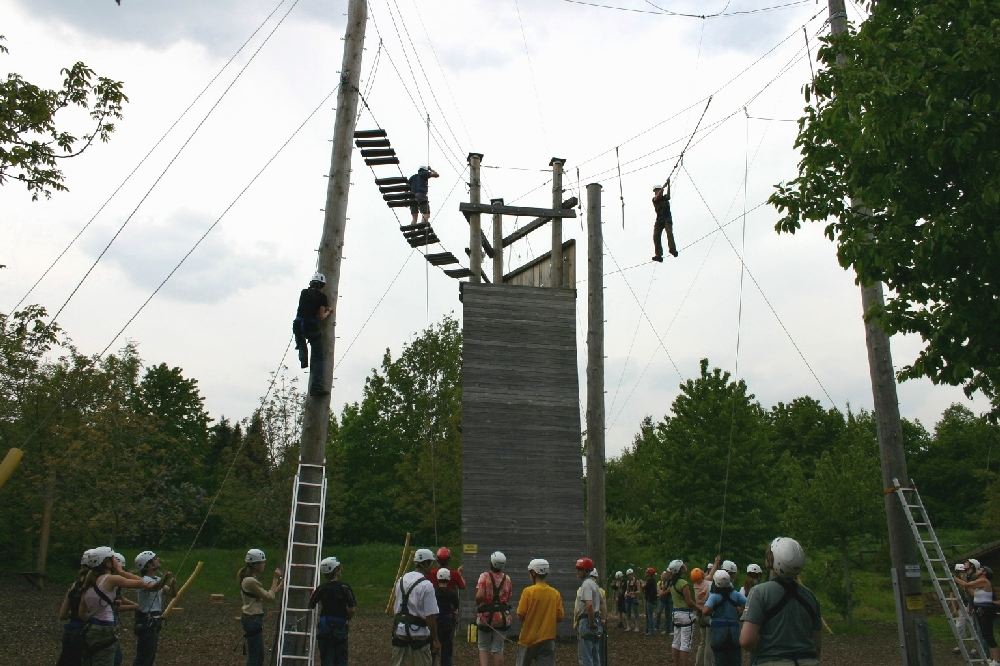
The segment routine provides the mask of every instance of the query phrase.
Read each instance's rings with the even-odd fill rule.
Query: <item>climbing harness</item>
[[[399,580],[400,602],[400,611],[395,614],[393,622],[392,637],[392,645],[399,647],[407,647],[413,649],[419,649],[431,643],[431,638],[414,638],[411,633],[411,627],[423,628],[427,626],[426,620],[410,613],[408,605],[409,596],[417,585],[429,580],[423,576],[411,585],[408,589],[404,590],[402,576]],[[399,624],[403,624],[406,634],[405,638],[398,636],[396,632]]]
[[[509,579],[508,574],[503,574],[498,585],[491,573],[492,601],[487,604],[481,604],[477,606],[477,613],[489,613],[489,621],[485,624],[478,624],[482,628],[487,628],[501,630],[505,630],[509,628],[508,620],[510,609],[510,604],[506,602],[502,602],[500,594],[504,585]],[[495,627],[491,624],[492,618],[494,614],[500,614],[503,622],[502,626]]]

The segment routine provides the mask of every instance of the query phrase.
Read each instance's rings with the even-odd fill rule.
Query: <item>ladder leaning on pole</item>
[[[977,629],[960,594],[959,590],[917,489],[911,480],[911,487],[903,487],[897,479],[893,479],[894,491],[900,501],[928,574],[953,634],[957,640],[959,649],[966,664],[980,666],[989,664]]]
[[[300,463],[294,481],[291,512],[286,550],[285,585],[283,589],[278,644],[275,662],[278,666],[288,666],[314,663],[316,621],[314,610],[309,608],[308,601],[319,580],[319,565],[322,550],[326,492],[325,466]]]

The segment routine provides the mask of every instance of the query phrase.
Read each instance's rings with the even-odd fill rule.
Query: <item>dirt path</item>
[[[237,666],[244,664],[240,649],[239,608],[235,603],[211,604],[206,600],[193,598],[184,604],[185,609],[170,621],[162,634],[157,666]],[[21,581],[8,578],[0,582],[0,625],[5,635],[0,644],[0,664],[7,666],[48,666],[56,662],[62,629],[55,616],[63,592],[53,586],[40,593],[28,587]],[[895,626],[880,626],[866,636],[825,636],[823,665],[884,666],[899,663]],[[639,633],[624,633],[613,627],[609,637],[609,662],[614,666],[657,666],[670,663],[668,639],[664,636],[647,637]],[[350,642],[351,663],[360,666],[389,664],[389,619],[380,615],[362,614],[354,622]],[[455,663],[459,666],[474,666],[478,664],[474,647],[462,641],[456,644]],[[121,634],[126,666],[134,654],[131,617],[125,617]],[[938,666],[960,666],[960,660],[950,654],[948,646],[934,645],[934,663]],[[557,666],[570,666],[577,663],[575,644],[560,644],[557,650]],[[266,644],[270,647],[276,617],[272,614],[267,621]],[[507,650],[506,664],[514,665],[514,648]]]

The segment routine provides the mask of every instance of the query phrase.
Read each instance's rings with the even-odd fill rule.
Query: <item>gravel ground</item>
[[[171,618],[161,637],[157,666],[236,666],[243,663],[240,648],[239,608],[233,601],[216,604],[194,597],[185,600],[184,610]],[[30,666],[55,664],[62,629],[55,617],[63,591],[54,585],[42,591],[34,590],[17,578],[0,579],[0,622],[5,640],[0,641],[0,666]],[[823,665],[882,666],[899,663],[895,626],[878,626],[865,636],[824,636]],[[609,662],[614,665],[643,666],[670,664],[668,639],[664,636],[647,637],[640,633],[625,633],[612,626],[609,638]],[[362,666],[389,663],[389,619],[382,615],[362,614],[354,621],[350,642],[351,663]],[[474,647],[462,641],[456,644],[455,663],[459,666],[474,666],[478,664]],[[934,645],[934,663],[938,666],[960,666],[960,659],[950,654],[948,645]],[[559,644],[557,651],[557,666],[570,666],[577,663],[574,644]],[[121,634],[126,666],[134,654],[130,618],[126,616]],[[272,644],[275,617],[272,613],[267,622],[266,645]],[[514,664],[514,648],[506,652],[506,664]]]

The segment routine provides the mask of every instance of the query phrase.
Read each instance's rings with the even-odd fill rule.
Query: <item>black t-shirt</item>
[[[459,599],[458,590],[446,587],[442,588],[435,585],[435,592],[440,616],[453,617],[457,612],[459,605]]]
[[[644,593],[646,601],[650,603],[655,603],[657,599],[657,587],[656,578],[650,577],[646,579],[644,586]]]
[[[310,608],[320,605],[320,615],[348,618],[347,609],[357,606],[356,598],[350,586],[342,581],[330,581],[317,588],[313,593],[309,604]]]
[[[670,220],[672,217],[670,207],[670,200],[668,196],[664,195],[658,199],[654,197],[653,204],[657,220]]]
[[[303,318],[319,319],[319,307],[329,307],[327,295],[319,289],[309,287],[301,291],[296,316]]]

